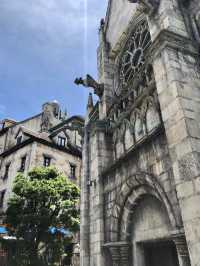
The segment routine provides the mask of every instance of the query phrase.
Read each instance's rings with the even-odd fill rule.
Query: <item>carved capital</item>
[[[152,15],[156,12],[159,6],[160,2],[160,0],[127,0],[132,3],[137,3],[139,4],[143,11],[144,12],[151,16]]]
[[[111,255],[112,260],[113,264],[113,266],[128,266],[130,263],[130,243],[126,242],[112,242],[104,245],[105,248],[108,248]]]
[[[179,261],[180,266],[189,266],[191,265],[190,260],[188,248],[187,243],[185,236],[185,234],[181,232],[177,232],[179,233],[175,233],[172,235],[174,243],[175,243],[178,255]]]
[[[93,88],[94,90],[94,92],[97,96],[102,97],[104,90],[104,84],[100,84],[89,75],[87,74],[85,79],[84,79],[80,77],[81,78],[76,78],[74,82],[77,85],[83,85],[84,87]]]

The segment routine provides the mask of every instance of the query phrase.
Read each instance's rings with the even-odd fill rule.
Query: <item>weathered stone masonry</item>
[[[86,121],[83,166],[81,218],[81,266],[123,265],[150,266],[164,265],[171,266],[198,266],[200,259],[200,213],[199,209],[200,193],[200,126],[200,81],[199,58],[200,24],[200,1],[163,0],[159,1],[126,1],[118,0],[109,2],[106,20],[101,22],[100,35],[100,45],[98,51],[99,84],[103,84],[103,92],[100,96],[99,102],[94,107],[90,97],[88,108],[88,117]]]

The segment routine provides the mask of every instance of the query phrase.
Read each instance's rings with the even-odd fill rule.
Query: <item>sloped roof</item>
[[[49,134],[45,132],[43,132],[39,133],[26,128],[22,126],[21,126],[18,131],[15,137],[16,138],[19,134],[21,132],[26,135],[34,137],[43,139],[49,141],[51,141],[49,137],[48,136]]]
[[[61,129],[62,132],[63,126],[64,126],[70,123],[70,122],[77,121],[77,119],[80,123],[80,124],[84,125],[84,121],[85,121],[83,117],[81,116],[73,116],[65,120],[57,125],[53,127],[49,130],[51,132]]]
[[[14,146],[0,154],[0,157],[4,157],[8,156],[14,152],[34,142],[37,142],[42,144],[56,149],[64,152],[67,153],[77,156],[81,158],[82,157],[82,153],[80,149],[77,147],[72,146],[68,147],[65,147],[59,146],[53,142],[50,141],[46,139],[35,135],[29,134],[30,138],[22,142],[21,143]]]

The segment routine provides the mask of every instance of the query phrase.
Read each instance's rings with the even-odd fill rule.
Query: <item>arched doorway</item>
[[[166,266],[191,266],[190,265],[189,255],[181,220],[178,213],[175,214],[169,199],[167,195],[155,176],[143,172],[139,172],[127,180],[121,187],[121,191],[117,196],[113,210],[110,226],[110,242],[104,245],[110,252],[113,266],[165,266],[163,263],[167,262]]]
[[[163,204],[155,197],[151,195],[145,195],[138,203],[134,213],[134,219],[132,219],[131,241],[132,245],[132,265],[143,266],[179,266],[177,252],[175,244],[172,240],[171,235],[172,227],[165,208]]]

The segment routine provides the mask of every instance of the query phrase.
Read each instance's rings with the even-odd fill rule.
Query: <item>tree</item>
[[[73,233],[77,232],[79,229],[79,210],[78,206],[79,196],[79,189],[75,184],[71,182],[54,168],[49,167],[47,168],[36,168],[29,172],[27,177],[22,174],[18,174],[14,182],[13,191],[13,195],[10,199],[6,213],[5,223],[8,224],[8,228],[10,235],[16,237],[17,241],[16,240],[15,251],[16,249],[16,244],[22,250],[23,255],[19,265],[22,266],[24,261],[26,261],[26,265],[48,265],[47,260],[50,253],[51,261],[56,262],[63,252],[64,244],[72,239],[71,235],[67,237],[63,235],[63,230],[66,229]],[[54,234],[52,233],[52,229],[54,230]],[[31,263],[27,264],[27,260]],[[20,257],[18,253],[18,258]]]

